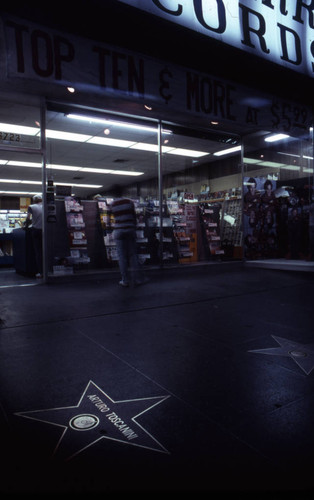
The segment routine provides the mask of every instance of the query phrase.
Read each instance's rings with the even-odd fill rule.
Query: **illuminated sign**
[[[227,44],[263,58],[287,68],[314,77],[314,0],[244,0],[240,1],[232,0],[117,0],[150,13]]]
[[[2,76],[8,83],[23,79],[27,82],[33,82],[38,92],[47,97],[54,96],[56,86],[65,88],[72,87],[82,95],[104,96],[121,98],[151,106],[154,110],[158,109],[172,116],[174,110],[198,117],[207,125],[212,120],[227,123],[232,126],[243,124],[253,128],[285,133],[297,136],[307,134],[312,121],[311,109],[302,105],[270,96],[234,83],[170,63],[158,60],[120,48],[67,34],[56,32],[39,25],[8,17],[3,20],[3,36],[6,42],[0,49],[0,62],[7,70]],[[5,131],[1,131],[0,140],[18,140]]]

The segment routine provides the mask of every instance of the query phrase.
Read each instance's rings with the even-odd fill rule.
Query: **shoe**
[[[122,280],[120,282],[119,280],[119,285],[124,287],[128,287],[129,285],[130,284]]]

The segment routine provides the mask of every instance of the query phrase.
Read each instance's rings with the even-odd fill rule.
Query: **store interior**
[[[48,105],[45,114],[45,149],[43,154],[41,141],[42,119],[40,106],[5,100],[0,112],[0,267],[13,269],[21,274],[33,275],[32,265],[19,257],[27,243],[27,232],[23,227],[27,209],[34,195],[42,192],[42,184],[45,183],[47,264],[48,274],[55,276],[116,267],[117,261],[112,234],[109,209],[114,184],[122,184],[125,195],[135,201],[138,225],[137,231],[139,259],[144,266],[177,265],[211,261],[279,258],[313,260],[310,225],[313,194],[313,130],[302,130],[298,137],[285,134],[278,135],[268,130],[254,130],[243,127],[235,132],[223,124],[211,122],[207,128],[180,126],[174,121],[159,121],[85,108]],[[42,169],[43,159],[47,169]]]

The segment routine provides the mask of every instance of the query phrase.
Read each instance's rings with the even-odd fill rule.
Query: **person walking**
[[[144,281],[140,279],[140,274],[136,243],[136,216],[134,203],[131,199],[122,196],[122,189],[120,185],[114,186],[113,193],[115,197],[111,205],[111,210],[114,220],[113,237],[116,244],[121,278],[118,285],[125,287],[129,286],[130,281],[136,285],[140,284]]]

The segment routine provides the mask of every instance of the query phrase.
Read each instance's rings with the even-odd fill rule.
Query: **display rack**
[[[110,210],[110,205],[112,201],[112,198],[105,198],[98,201],[98,209],[101,225],[103,236],[103,242],[105,247],[107,262],[112,264],[116,264],[118,260],[117,250],[116,245],[113,238],[113,231],[114,219],[112,214]]]
[[[133,200],[135,206],[136,218],[136,235],[137,249],[138,257],[140,264],[144,264],[151,261],[151,254],[149,246],[149,240],[148,236],[149,232],[146,226],[146,209],[147,203],[143,202],[143,203],[138,200]]]
[[[237,247],[242,247],[243,232],[242,231],[242,221],[241,217],[242,209],[242,200],[240,196],[224,201],[222,214],[221,225],[221,239],[224,244],[234,248]]]
[[[222,211],[222,203],[223,199],[217,199],[212,202],[203,202],[199,204],[199,209],[200,219],[202,230],[205,252],[207,254],[207,258],[214,258],[223,255],[224,251],[221,247],[220,224],[221,215]]]
[[[53,266],[53,270],[54,274],[61,274],[73,272],[73,268],[81,268],[86,266],[90,261],[87,249],[87,240],[85,230],[84,213],[83,215],[84,208],[80,201],[74,197],[66,196],[64,199],[64,203],[66,219],[66,223],[69,241],[69,249],[70,255],[66,257],[66,266],[63,262]]]
[[[13,230],[17,228],[21,228],[26,219],[26,212],[18,210],[10,210],[2,209],[0,212],[0,265],[12,265],[14,261],[13,252]]]

